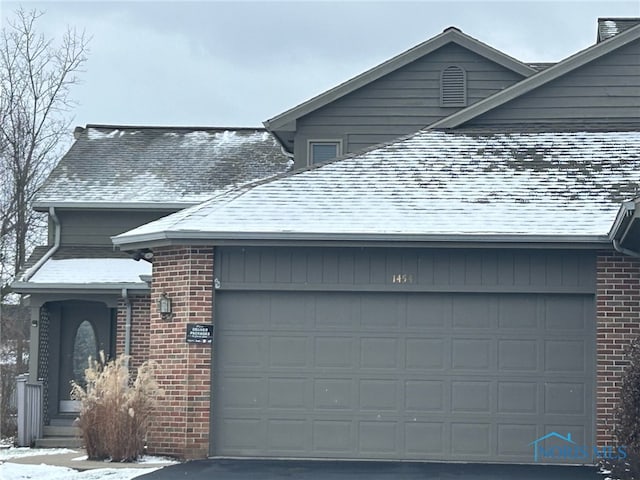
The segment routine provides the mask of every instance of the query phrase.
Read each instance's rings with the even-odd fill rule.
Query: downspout
[[[124,346],[125,364],[128,369],[129,363],[129,359],[131,347],[131,338],[132,316],[132,304],[126,288],[122,288],[122,298],[124,299],[126,307],[125,332],[125,342]]]
[[[55,207],[51,206],[49,209],[49,215],[53,222],[55,227],[54,232],[54,244],[34,265],[25,272],[20,281],[26,282],[40,269],[45,262],[51,258],[60,247],[61,239],[61,224],[55,212]]]

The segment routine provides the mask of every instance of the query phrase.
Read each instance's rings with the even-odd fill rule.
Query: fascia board
[[[389,242],[448,243],[490,243],[555,244],[584,244],[604,246],[610,246],[610,241],[607,235],[527,235],[505,234],[445,234],[441,235],[427,234],[343,234],[321,233],[257,232],[197,232],[179,231],[177,232],[159,232],[137,235],[127,235],[112,237],[113,243],[124,250],[146,246],[163,246],[183,243],[214,244],[219,241],[231,242],[256,241],[307,242],[311,241],[320,242]]]
[[[115,293],[120,294],[123,289],[140,292],[147,292],[151,290],[146,283],[120,283],[98,284],[76,284],[44,283],[22,282],[18,281],[11,284],[11,289],[17,293],[71,293],[75,292],[96,293],[103,293],[110,294]]]

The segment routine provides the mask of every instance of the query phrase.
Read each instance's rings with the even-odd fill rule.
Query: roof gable
[[[545,86],[552,81],[565,75],[639,39],[640,35],[640,24],[625,31],[607,39],[573,55],[562,61],[508,88],[432,124],[429,128],[456,128],[475,118],[501,106],[535,89]]]
[[[339,85],[275,117],[264,122],[265,127],[271,131],[281,129],[290,129],[297,119],[314,111],[418,59],[450,43],[454,43],[490,60],[525,77],[532,75],[538,70],[481,42],[453,27],[449,27],[442,33]]]

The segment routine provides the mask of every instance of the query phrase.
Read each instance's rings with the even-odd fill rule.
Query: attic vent
[[[440,81],[441,98],[440,105],[444,107],[458,107],[467,105],[466,84],[466,73],[464,69],[455,65],[451,65],[442,70]]]

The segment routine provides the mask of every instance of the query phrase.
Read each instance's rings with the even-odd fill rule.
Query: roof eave
[[[535,74],[537,70],[520,61],[501,52],[453,28],[449,28],[442,33],[386,61],[329,90],[324,92],[301,104],[288,110],[262,123],[270,131],[281,129],[291,122],[374,81],[436,50],[449,43],[455,43],[491,60],[525,77]]]
[[[456,128],[472,119],[481,115],[541,86],[631,42],[640,38],[640,25],[639,25],[575,54],[560,62],[493,95],[432,124],[428,128]]]
[[[530,246],[534,245],[581,246],[581,248],[596,248],[609,247],[611,243],[607,235],[543,235],[521,234],[391,234],[379,233],[369,234],[347,233],[268,232],[213,232],[185,231],[169,232],[165,231],[138,235],[125,235],[112,237],[113,244],[124,250],[181,244],[214,244],[223,243],[227,244],[248,242],[257,243],[263,242],[306,243],[310,242],[351,244],[360,242],[369,243],[389,243],[400,244],[413,243],[446,245],[451,244],[514,244]]]
[[[12,290],[16,293],[79,293],[114,294],[120,294],[123,289],[139,292],[146,292],[150,291],[150,287],[145,283],[104,283],[82,284],[40,283],[16,281],[11,284]]]
[[[209,197],[197,201],[173,202],[116,202],[112,201],[106,202],[92,201],[88,202],[74,201],[37,201],[33,203],[33,209],[37,211],[46,212],[51,207],[59,209],[87,209],[98,210],[102,209],[111,210],[159,210],[176,211],[200,204]]]

